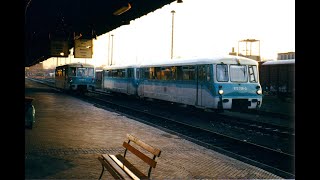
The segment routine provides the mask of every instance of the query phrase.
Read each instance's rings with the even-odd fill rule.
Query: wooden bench
[[[105,169],[109,171],[112,176],[116,179],[150,179],[151,173],[152,168],[155,168],[157,163],[155,158],[160,156],[161,150],[157,149],[142,141],[136,137],[130,134],[127,134],[128,142],[123,142],[123,146],[125,149],[124,154],[119,154],[115,155],[111,154],[102,154],[97,158],[101,163],[102,167],[102,171],[99,178],[100,180],[105,170]],[[128,154],[133,154],[149,165],[148,171],[148,175],[146,175],[133,165],[128,159]],[[138,149],[144,150],[142,152],[138,150]],[[128,149],[131,153],[127,153]],[[131,145],[130,142],[134,142]],[[145,154],[148,153],[148,155]],[[152,158],[149,157],[152,156]]]

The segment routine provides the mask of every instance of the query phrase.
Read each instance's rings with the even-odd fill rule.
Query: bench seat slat
[[[124,165],[123,164],[122,162],[117,159],[118,158],[114,156],[116,155],[109,155],[113,160],[114,162],[118,164],[119,167],[121,167],[121,169],[125,171],[132,179],[136,180],[140,180],[140,178],[136,176],[133,172]]]
[[[131,180],[131,177],[124,171],[110,158],[108,154],[103,154],[101,155],[103,156],[98,158],[101,163],[106,167],[113,177],[117,179],[121,179],[122,178],[126,180]]]
[[[126,142],[123,142],[123,147],[124,147],[134,154],[148,164],[152,167],[155,168],[156,166],[156,161],[147,156],[132,146]]]
[[[117,154],[116,156],[119,161],[120,161],[129,169],[138,177],[141,179],[148,179],[148,176],[147,176],[138,169],[125,158],[124,158],[122,154]]]
[[[147,144],[144,142],[140,140],[136,137],[130,134],[127,134],[127,138],[132,141],[136,143],[138,145],[142,147],[154,155],[158,157],[160,156],[161,152],[162,151],[158,149],[151,146],[152,145]]]

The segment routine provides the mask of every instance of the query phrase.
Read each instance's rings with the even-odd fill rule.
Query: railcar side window
[[[175,71],[175,67],[164,67],[162,68],[161,69],[161,77],[162,79],[160,80],[174,80],[176,79],[175,74],[176,74]]]
[[[128,74],[128,78],[133,78],[134,76],[133,72],[134,72],[133,68],[130,68],[127,70]]]
[[[177,69],[177,80],[183,80],[183,71],[182,66],[178,66]]]
[[[183,80],[195,80],[195,66],[184,66],[182,67],[183,73]]]
[[[217,70],[216,74],[217,76],[217,81],[222,82],[227,82],[229,78],[228,71],[228,66],[224,64],[217,64],[216,68]]]
[[[159,67],[155,67],[155,79],[161,80],[159,79],[161,79],[161,68]]]
[[[147,78],[151,75],[150,74],[149,68],[144,68],[144,75],[140,78]]]
[[[56,72],[56,77],[62,76],[62,69],[57,69]]]
[[[247,66],[245,65],[230,65],[230,80],[233,82],[247,82],[247,68],[246,70]]]
[[[199,80],[202,81],[210,81],[210,66],[208,65],[200,65],[202,66],[198,66],[198,70],[199,72],[198,71]]]
[[[155,70],[155,68],[154,67],[150,67],[149,70],[150,74],[149,72],[149,77],[147,78],[152,79],[156,79]]]
[[[136,69],[136,77],[139,79],[143,78],[143,70],[145,69]]]
[[[248,67],[249,71],[249,82],[258,82],[258,77],[257,66],[253,65],[249,65]]]
[[[206,65],[205,68],[206,81],[210,81],[211,77],[211,72],[210,74],[211,70],[209,69],[211,69],[209,65]]]

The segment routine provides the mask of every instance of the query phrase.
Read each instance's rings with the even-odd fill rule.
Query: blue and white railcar
[[[135,95],[137,94],[137,90],[136,67],[134,66],[128,65],[126,66],[111,66],[104,69],[103,68],[103,72],[102,89],[106,91],[113,92],[121,93],[129,95]]]
[[[219,57],[186,59],[162,61],[161,63],[149,63],[141,64],[137,70],[138,88],[137,90],[138,96],[151,98],[190,105],[202,108],[219,109],[252,109],[261,107],[262,99],[262,91],[259,81],[258,66],[258,62],[254,60],[242,57],[234,56],[223,56]]]
[[[184,59],[177,59],[161,60],[161,62],[146,62],[142,64],[134,66],[126,66],[110,67],[104,70],[103,83],[103,88],[109,91],[123,93],[138,96],[142,98],[149,98],[162,100],[194,106],[201,108],[205,108],[221,110],[226,109],[249,109],[260,108],[262,103],[262,93],[261,86],[259,82],[258,63],[257,61],[243,57],[233,56],[226,56]]]
[[[73,63],[69,64],[66,64],[61,66],[57,66],[55,70],[55,85],[56,87],[64,90],[79,91],[85,92],[86,91],[90,89],[91,90],[95,90],[95,69],[94,65],[89,64],[77,63]]]

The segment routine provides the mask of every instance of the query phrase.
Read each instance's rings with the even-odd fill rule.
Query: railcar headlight
[[[225,92],[221,89],[219,89],[218,93],[221,95]]]
[[[261,95],[262,94],[262,90],[260,89],[259,89],[255,92],[259,95]]]

